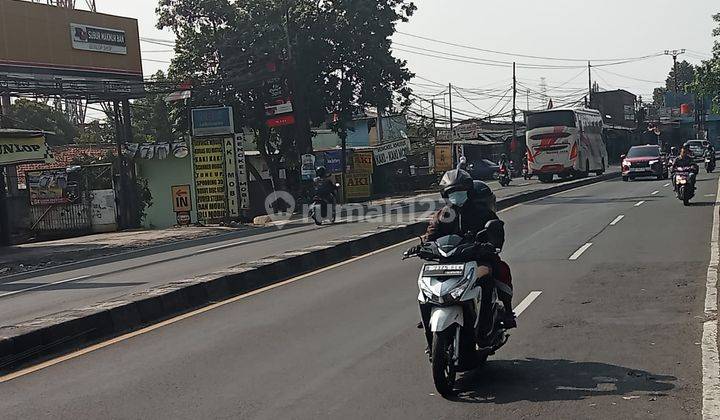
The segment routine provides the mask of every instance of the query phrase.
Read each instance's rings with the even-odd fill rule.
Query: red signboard
[[[291,125],[295,124],[295,118],[293,114],[287,114],[267,119],[267,123],[268,127],[279,127],[284,126]]]

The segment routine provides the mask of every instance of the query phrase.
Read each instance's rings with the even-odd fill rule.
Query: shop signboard
[[[345,189],[347,199],[363,199],[370,198],[371,196],[372,175],[365,173],[358,174],[356,173],[347,174],[346,181],[346,185]]]
[[[198,213],[199,219],[203,221],[218,221],[227,217],[227,206],[225,190],[224,161],[224,154],[222,140],[218,139],[194,141],[193,151]]]
[[[452,148],[451,144],[437,144],[435,147],[435,172],[444,172],[453,169]]]
[[[191,110],[192,120],[192,132],[194,137],[208,137],[224,135],[232,135],[234,132],[233,115],[233,111],[231,107],[209,107],[207,108],[195,108]]]
[[[405,159],[410,149],[410,144],[409,139],[403,139],[383,144],[377,147],[373,150],[375,159],[375,163],[378,167]]]
[[[228,216],[231,218],[236,218],[240,215],[239,210],[240,208],[239,203],[237,179],[237,169],[235,147],[235,136],[231,137],[227,137],[223,139],[224,164],[225,172],[226,191],[228,208]]]
[[[352,156],[352,172],[355,173],[371,174],[374,172],[373,159],[373,151],[353,151]]]
[[[235,150],[236,156],[237,178],[239,205],[240,209],[246,210],[250,208],[250,199],[248,179],[244,147],[244,134],[238,133],[235,137]]]

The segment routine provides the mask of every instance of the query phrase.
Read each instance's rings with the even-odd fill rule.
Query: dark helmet
[[[673,146],[670,151],[672,155],[676,155],[677,153],[677,147]]]
[[[505,160],[507,159],[507,155],[504,153],[502,154],[501,155],[501,160]]]
[[[447,198],[452,192],[461,191],[467,191],[469,194],[473,189],[473,180],[469,173],[461,169],[454,169],[445,173],[442,178],[440,183],[441,193],[443,197]]]
[[[496,211],[496,197],[490,187],[485,183],[476,179],[473,183],[473,191],[472,198],[473,202],[491,209],[491,210]]]
[[[316,173],[317,177],[322,178],[323,178],[326,176],[327,172],[326,168],[322,166],[316,168]]]

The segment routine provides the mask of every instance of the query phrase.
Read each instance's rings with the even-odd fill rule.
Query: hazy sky
[[[701,57],[709,56],[712,46],[711,32],[714,25],[710,15],[720,12],[720,3],[716,0],[694,0],[683,2],[664,0],[517,0],[513,1],[451,0],[417,0],[418,11],[409,23],[399,26],[400,31],[433,39],[483,49],[533,56],[597,60],[647,56],[670,49],[687,49],[688,53],[681,58],[698,64]],[[410,69],[426,80],[416,79],[414,87],[419,95],[426,97],[433,95],[441,102],[443,97],[440,93],[448,82],[467,90],[460,91],[472,104],[454,94],[453,106],[470,114],[497,113],[509,97],[502,98],[503,93],[511,86],[511,67],[501,63],[492,63],[500,66],[460,62],[424,56],[419,53],[469,61],[490,60],[502,62],[517,61],[519,65],[587,66],[581,61],[553,61],[502,55],[442,44],[398,34],[394,39],[397,48],[416,52],[395,51],[397,56],[408,60]],[[653,87],[664,80],[672,63],[671,57],[659,57],[625,64],[593,68],[593,78],[603,90],[622,88],[650,99]],[[540,77],[545,77],[549,95],[557,102],[577,97],[580,91],[587,88],[587,72],[581,68],[541,69],[518,68],[518,77],[521,84],[518,107],[526,108],[526,91],[531,88],[531,107],[539,106]],[[171,32],[157,30],[154,10],[157,2],[152,0],[97,0],[98,11],[139,18],[141,37],[172,39]],[[169,62],[172,53],[160,52],[164,47],[143,43],[144,58]],[[166,68],[167,64],[144,61],[145,74]]]

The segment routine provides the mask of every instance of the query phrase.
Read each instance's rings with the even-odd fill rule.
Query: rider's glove
[[[414,246],[408,249],[405,254],[408,255],[417,255],[420,251],[422,248],[421,244],[416,246]]]

